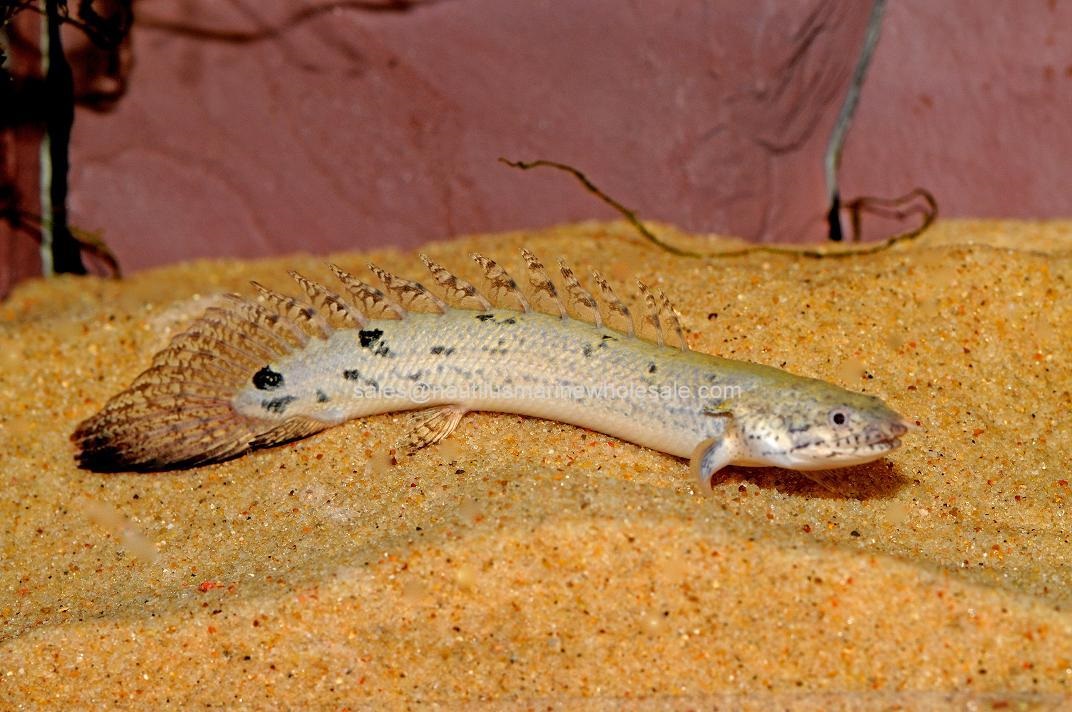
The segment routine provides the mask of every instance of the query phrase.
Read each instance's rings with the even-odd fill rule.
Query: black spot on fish
[[[481,321],[486,321],[492,319],[494,319],[494,315],[489,313],[483,313],[481,314],[477,314],[475,318]]]
[[[418,371],[407,375],[406,378],[414,382],[419,381],[424,372]]]
[[[517,323],[515,318],[511,317],[506,319],[499,323],[506,325],[513,325]]]
[[[329,401],[329,396],[321,390],[316,390],[317,403],[325,403]]]
[[[261,405],[263,409],[269,412],[281,414],[285,411],[288,405],[296,399],[296,397],[288,395],[273,399],[266,399],[261,401]]]
[[[437,346],[433,346],[429,351],[434,355],[443,355],[448,356],[454,353],[455,351],[454,347]]]
[[[381,343],[374,352],[375,357],[376,356],[386,357],[390,356],[390,351],[389,347],[385,344]]]
[[[607,334],[603,334],[600,338],[604,341],[611,340],[616,342],[617,338],[611,335]]]
[[[588,358],[592,357],[593,350],[591,346],[586,344],[582,348],[582,352],[585,357]]]
[[[492,355],[504,355],[508,353],[508,349],[504,348],[505,339],[501,338],[497,340],[497,345],[491,347],[483,345],[482,350]]]
[[[383,335],[383,331],[379,329],[372,329],[368,330],[360,330],[359,335],[360,345],[363,347],[368,348],[374,345]]]
[[[655,363],[654,362],[650,362],[648,366],[648,372],[649,374],[653,374],[657,372],[657,367]]]
[[[282,374],[274,371],[267,365],[254,374],[252,381],[254,386],[259,390],[271,390],[279,387],[283,385],[284,381]]]
[[[343,377],[348,380],[353,381],[362,381],[365,385],[378,390],[378,383],[376,380],[369,378],[363,378],[359,370],[354,369],[343,370]]]

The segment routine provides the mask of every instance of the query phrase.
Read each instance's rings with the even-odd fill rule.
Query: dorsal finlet
[[[595,326],[602,328],[603,320],[596,301],[592,295],[581,286],[573,271],[562,257],[558,261],[561,275],[564,281],[569,300],[571,304],[583,306],[592,312]]]
[[[336,294],[321,284],[307,278],[295,271],[291,270],[287,273],[300,285],[308,297],[311,303],[325,318],[329,324],[343,328],[359,328],[365,326],[368,321],[360,312],[351,308]]]
[[[464,304],[465,300],[475,300],[482,311],[489,311],[493,308],[491,303],[470,283],[458,277],[441,265],[435,262],[422,253],[419,257],[432,275],[437,284],[445,291],[448,299],[457,299],[460,305]]]
[[[658,345],[662,346],[664,343],[659,315],[659,308],[654,296],[647,287],[641,280],[637,279],[636,283],[645,303],[646,310],[645,321],[653,327]]]
[[[221,341],[232,341],[246,351],[260,354],[260,358],[274,358],[289,352],[293,347],[291,343],[247,316],[247,311],[233,308],[230,304],[209,307],[191,327],[210,335]],[[300,333],[297,327],[291,327]],[[287,323],[284,319],[279,323]]]
[[[406,313],[404,309],[392,301],[380,290],[368,284],[335,265],[330,265],[333,272],[347,290],[358,302],[357,306],[364,312],[368,319],[405,319]]]
[[[247,320],[258,325],[267,332],[275,335],[280,342],[303,346],[308,342],[308,334],[290,320],[284,318],[274,309],[268,309],[261,302],[236,294],[232,293],[223,295],[228,307]]]
[[[592,274],[594,280],[599,288],[602,298],[612,313],[621,316],[627,323],[627,335],[632,337],[636,335],[632,316],[629,309],[616,295],[606,279],[597,271],[593,271]]]
[[[317,309],[309,305],[299,302],[293,298],[274,291],[267,288],[255,281],[250,282],[257,289],[261,301],[277,312],[282,318],[287,319],[296,324],[311,336],[318,338],[326,338],[333,330]]]
[[[416,305],[438,314],[444,314],[449,308],[444,301],[429,291],[420,283],[399,277],[385,270],[374,264],[370,263],[368,267],[384,285],[385,289],[393,294],[404,309],[418,311],[412,308]]]
[[[530,285],[534,291],[534,300],[538,300],[541,294],[550,298],[557,308],[560,317],[564,319],[568,316],[566,309],[559,297],[555,286],[547,273],[543,264],[533,253],[526,248],[522,248],[522,254],[526,263]]]
[[[226,353],[230,362],[242,365],[253,364],[271,358],[271,354],[256,342],[250,343],[233,329],[233,324],[227,324],[209,316],[200,318],[191,328],[175,337],[165,351],[207,352]],[[158,364],[154,357],[154,366]]]
[[[510,293],[517,301],[523,312],[527,313],[533,311],[528,301],[518,288],[515,280],[506,270],[493,260],[478,253],[471,253],[470,257],[483,269],[486,278],[492,290],[492,298],[498,301],[502,292]]]
[[[664,292],[660,289],[658,293],[661,303],[662,312],[676,336],[679,343],[679,347],[681,351],[686,352],[690,350],[686,340],[679,313]]]

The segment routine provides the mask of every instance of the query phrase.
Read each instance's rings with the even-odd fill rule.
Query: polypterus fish
[[[654,335],[655,343],[639,338],[631,311],[597,272],[592,274],[603,304],[582,286],[572,270],[561,261],[559,287],[532,253],[524,250],[529,296],[500,265],[483,256],[472,255],[484,270],[495,304],[469,283],[421,255],[444,299],[418,284],[369,265],[384,287],[383,292],[333,265],[346,297],[293,272],[306,297],[302,301],[256,285],[258,300],[228,294],[224,305],[213,307],[153,358],[152,365],[73,433],[80,466],[98,471],[161,470],[206,464],[306,436],[352,419],[396,411],[421,411],[399,446],[408,452],[439,442],[454,430],[465,413],[477,410],[519,414],[574,424],[690,460],[691,469],[707,489],[715,473],[727,465],[774,466],[803,471],[835,468],[876,460],[897,447],[909,423],[879,399],[771,367],[689,351],[675,310],[666,297],[637,282],[645,308],[640,330]],[[664,344],[665,337],[674,336],[678,348]]]

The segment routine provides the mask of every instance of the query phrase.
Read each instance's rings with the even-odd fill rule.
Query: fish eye
[[[835,426],[842,426],[846,424],[849,418],[848,413],[845,409],[835,409],[830,412],[828,418],[830,423]]]

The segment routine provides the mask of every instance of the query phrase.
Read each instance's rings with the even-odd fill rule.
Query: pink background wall
[[[511,171],[495,157],[546,158],[572,163],[643,216],[703,232],[730,233],[765,241],[816,241],[825,236],[822,154],[862,41],[870,4],[861,0],[685,0],[650,3],[615,0],[446,0],[418,3],[408,11],[363,11],[371,3],[339,2],[322,12],[294,13],[319,4],[281,0],[145,0],[136,4],[128,92],[107,112],[78,109],[72,141],[70,209],[75,226],[100,231],[127,270],[202,256],[247,256],[385,245],[408,246],[461,233],[531,227],[613,214],[562,173]],[[943,216],[1048,217],[1072,215],[1072,43],[1072,3],[899,0],[889,3],[881,37],[843,160],[842,195],[898,195],[918,185],[935,193]],[[11,232],[0,230],[0,260],[24,274],[35,268]],[[22,183],[33,170],[24,149],[14,170]],[[82,88],[102,80],[91,63],[79,78]],[[79,56],[77,35],[71,35],[72,62]]]

